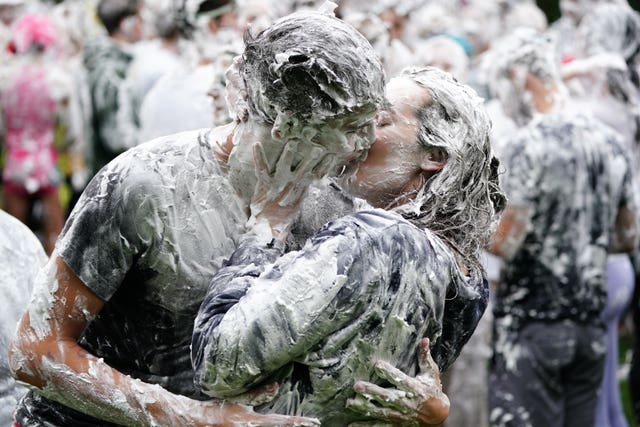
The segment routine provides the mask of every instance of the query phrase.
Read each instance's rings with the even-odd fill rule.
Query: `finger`
[[[282,192],[283,194],[280,203],[283,206],[295,204],[299,202],[311,183],[316,177],[314,170],[316,165],[324,158],[320,156],[324,149],[313,146],[310,150],[300,162],[292,170],[293,178],[287,177],[289,182]]]
[[[397,422],[402,421],[407,422],[412,421],[411,417],[392,409],[378,406],[361,396],[355,396],[357,397],[347,400],[346,407],[350,410],[367,417],[374,418],[381,421],[388,421]]]
[[[231,401],[235,403],[239,403],[251,406],[258,406],[266,403],[271,401],[276,396],[279,389],[279,385],[277,383],[273,383],[268,385],[260,387],[256,389],[240,395],[229,399]]]
[[[316,145],[312,145],[302,160],[295,168],[295,174],[298,179],[303,178],[306,176],[310,176],[312,171],[319,162],[324,158],[323,155],[326,149]]]
[[[266,172],[267,174],[271,174],[267,161],[266,153],[264,149],[263,144],[259,142],[256,142],[253,147],[253,154],[254,160],[256,167],[256,169],[262,172]]]
[[[374,401],[383,406],[392,408],[400,412],[407,413],[416,409],[416,404],[412,399],[416,397],[413,393],[395,389],[381,387],[375,384],[364,381],[358,381],[353,387],[357,394],[370,401]]]
[[[313,169],[312,172],[316,178],[321,178],[329,174],[334,162],[334,156],[326,154],[322,159]]]
[[[413,393],[417,396],[432,396],[435,390],[439,390],[435,381],[431,376],[427,375],[418,379],[409,376],[385,361],[377,361],[374,365],[374,369],[377,375],[400,389]]]
[[[306,180],[295,180],[288,183],[283,189],[281,193],[281,197],[279,202],[280,206],[288,206],[297,207],[301,201],[309,186],[309,182]]]
[[[420,373],[430,368],[429,358],[431,357],[430,352],[430,342],[429,338],[423,338],[419,344],[419,363]]]
[[[419,360],[419,367],[420,371],[418,377],[418,379],[424,382],[429,382],[425,379],[432,378],[439,385],[440,379],[440,372],[437,364],[432,357],[430,349],[430,342],[429,338],[425,338],[420,341]]]
[[[266,190],[271,186],[271,172],[267,160],[265,151],[263,145],[259,142],[253,145],[253,155],[255,167],[255,172],[257,180],[254,198],[257,201],[263,199],[266,194]]]
[[[289,180],[294,168],[293,163],[297,153],[298,142],[295,140],[290,140],[285,145],[282,152],[277,160],[274,172],[274,179],[277,184],[285,183]]]

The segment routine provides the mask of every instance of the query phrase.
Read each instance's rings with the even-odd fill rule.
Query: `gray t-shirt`
[[[497,318],[509,317],[509,327],[517,328],[527,321],[548,321],[568,319],[584,323],[598,323],[606,298],[605,276],[607,255],[618,208],[626,207],[634,211],[633,178],[629,157],[612,131],[591,117],[554,114],[544,116],[519,132],[506,148],[502,160],[507,172],[502,176],[501,185],[507,194],[511,206],[529,209],[529,225],[523,242],[513,259],[506,264],[504,273],[496,290],[494,312]]]
[[[205,398],[194,388],[189,346],[195,317],[212,277],[236,247],[239,237],[244,231],[247,217],[226,177],[222,175],[214,156],[208,130],[178,134],[151,141],[126,152],[110,163],[90,182],[67,222],[56,247],[60,256],[87,286],[107,303],[79,340],[80,345],[118,370],[146,382],[159,384],[170,391],[196,398]],[[56,425],[109,425],[38,396],[32,396],[29,402],[23,402],[25,419],[60,419]],[[52,416],[53,411],[61,413],[65,417]]]

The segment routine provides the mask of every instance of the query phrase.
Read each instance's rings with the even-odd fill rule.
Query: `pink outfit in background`
[[[47,49],[55,46],[58,39],[57,33],[50,17],[43,15],[33,14],[31,15],[25,15],[16,22],[13,28],[13,43],[17,53],[24,53],[28,51],[34,43],[39,44],[42,48]]]
[[[40,193],[55,190],[59,182],[59,174],[56,168],[57,155],[54,144],[57,104],[52,96],[44,65],[32,62],[22,64],[0,95],[0,103],[6,130],[6,158],[3,177],[8,191],[26,194]]]

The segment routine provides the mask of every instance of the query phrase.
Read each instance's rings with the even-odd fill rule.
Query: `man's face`
[[[327,146],[330,154],[336,156],[335,168],[332,174],[339,173],[343,175],[347,175],[353,173],[361,161],[365,159],[370,148],[375,138],[375,127],[373,113],[367,114],[356,114],[339,123],[335,127],[329,126],[318,135],[323,145]]]
[[[374,119],[376,110],[372,106],[327,121],[316,129],[316,134],[308,141],[300,145],[303,150],[305,146],[313,146],[320,149],[314,151],[320,153],[326,162],[331,164],[328,175],[345,175],[353,173],[360,162],[366,158],[369,149],[374,140]],[[307,154],[301,153],[301,157]]]

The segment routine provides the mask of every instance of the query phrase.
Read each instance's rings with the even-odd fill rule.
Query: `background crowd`
[[[317,10],[324,1],[270,0],[166,0],[126,1],[69,0],[60,2],[0,0],[0,136],[2,181],[1,208],[33,229],[49,254],[65,220],[87,183],[104,165],[128,149],[162,135],[225,124],[231,120],[225,96],[226,70],[243,48],[243,37],[250,37],[281,16],[303,9]],[[640,17],[625,0],[560,0],[560,17],[551,23],[533,0],[340,0],[335,14],[358,29],[378,52],[388,79],[409,66],[436,66],[474,88],[483,98],[493,123],[492,143],[505,168],[536,168],[528,163],[518,164],[514,149],[525,128],[545,110],[541,107],[530,113],[525,107],[537,93],[528,86],[527,72],[540,76],[535,52],[522,54],[522,91],[519,96],[501,96],[501,60],[508,55],[504,41],[514,36],[539,41],[544,53],[555,64],[559,91],[542,95],[541,100],[554,99],[561,92],[567,110],[584,113],[613,134],[631,166],[628,179],[631,192],[627,206],[639,206],[640,178],[635,177],[640,151]],[[497,322],[489,309],[461,356],[445,375],[445,390],[452,402],[447,426],[510,425],[487,404],[495,395],[488,378],[494,349],[504,352],[505,342],[492,345],[492,330],[500,329],[509,318],[504,299],[498,302]],[[623,414],[617,383],[619,372],[617,331],[621,322],[633,330],[633,322],[623,322],[640,312],[640,290],[634,291],[638,270],[634,250],[631,255],[608,255],[606,309],[597,313],[607,325],[606,361],[601,368],[606,373],[600,387],[596,426],[601,427],[629,425]],[[486,266],[489,278],[499,288],[501,273],[513,274],[510,257],[497,258],[486,253]],[[631,362],[631,384],[636,416],[640,418],[640,367]],[[530,222],[543,234],[560,233],[536,220]],[[23,301],[16,295],[16,305],[25,304],[30,290],[25,288]]]

